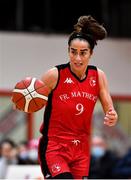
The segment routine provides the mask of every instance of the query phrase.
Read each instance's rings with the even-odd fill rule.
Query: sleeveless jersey
[[[49,96],[48,103],[45,109],[44,118],[44,122],[42,126],[41,127],[40,132],[46,137],[50,138],[54,136],[62,139],[69,140],[75,137],[90,137],[91,125],[91,121],[94,108],[96,102],[99,94],[99,90],[98,75],[97,68],[94,66],[88,65],[86,72],[86,76],[85,79],[81,80],[71,71],[69,63],[57,66],[59,72],[57,85],[56,87]]]

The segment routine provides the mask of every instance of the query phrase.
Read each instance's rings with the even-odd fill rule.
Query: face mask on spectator
[[[104,156],[105,153],[105,149],[101,147],[97,147],[99,146],[95,147],[92,147],[92,151],[91,152],[94,157],[99,158],[103,156]]]
[[[19,156],[20,158],[24,160],[28,158],[28,152],[24,151],[20,153]]]
[[[30,151],[29,149],[28,155],[29,159],[36,161],[38,158],[38,154],[36,149],[31,149]]]

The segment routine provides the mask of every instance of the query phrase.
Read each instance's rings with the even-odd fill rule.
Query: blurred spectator
[[[24,141],[23,141],[19,143],[18,148],[18,153],[19,151],[18,158],[18,164],[22,164],[20,165],[25,164],[25,165],[34,164],[38,164],[38,141],[37,139],[33,139],[28,142]]]
[[[125,156],[120,159],[114,168],[113,172],[114,176],[114,178],[125,179],[131,179],[131,148],[130,148]]]
[[[21,141],[16,147],[16,145],[13,141],[9,139],[4,139],[0,144],[0,179],[4,179],[6,175],[6,170],[7,172],[8,165],[17,164],[21,165],[38,164],[38,139],[33,139],[28,142],[24,141]]]
[[[17,148],[14,142],[9,139],[5,139],[7,140],[3,140],[0,144],[0,155],[1,153],[0,160],[0,179],[6,178],[5,177],[7,168],[9,164],[16,164],[18,163],[17,154],[18,156]]]
[[[23,165],[30,164],[30,162],[28,156],[28,142],[26,141],[21,141],[18,145],[18,164]]]
[[[38,139],[33,139],[29,141],[29,145],[28,149],[29,147],[28,152],[28,156],[31,164],[38,164],[38,141],[39,143]]]
[[[92,138],[92,142],[91,159],[89,175],[88,179],[109,179],[113,178],[113,176],[112,171],[115,165],[118,160],[118,159],[115,154],[108,149],[108,146],[105,138],[101,136],[95,136]]]

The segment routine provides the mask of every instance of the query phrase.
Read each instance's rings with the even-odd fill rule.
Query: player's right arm
[[[46,86],[50,89],[50,92],[56,87],[58,79],[58,69],[55,67],[51,69],[46,72],[41,78],[41,79]]]

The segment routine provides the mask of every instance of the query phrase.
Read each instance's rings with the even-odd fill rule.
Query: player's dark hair
[[[68,44],[70,46],[71,41],[76,38],[83,39],[87,40],[89,42],[90,46],[90,47],[93,51],[94,46],[96,45],[98,40],[102,40],[103,39],[107,36],[107,32],[105,28],[104,29],[103,25],[100,24],[90,15],[86,16],[80,16],[78,20],[77,24],[74,25],[74,30],[69,37]]]

